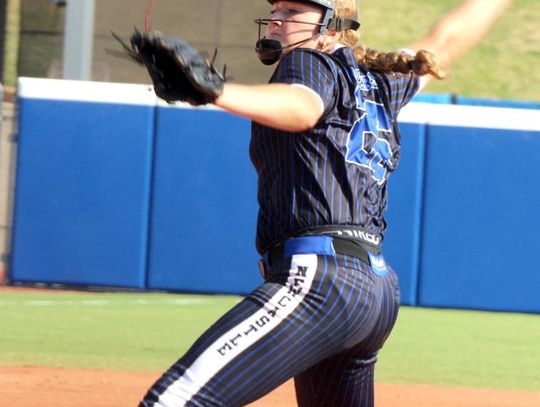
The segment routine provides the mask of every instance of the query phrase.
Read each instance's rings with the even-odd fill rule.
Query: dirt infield
[[[0,366],[0,406],[27,407],[31,406],[50,407],[109,407],[136,406],[140,398],[157,377],[159,373],[123,372],[114,371],[50,368],[31,366]],[[540,407],[540,393],[533,393],[461,388],[442,388],[428,386],[379,384],[376,391],[377,407]],[[288,382],[262,399],[250,405],[250,407],[295,407],[292,382]]]

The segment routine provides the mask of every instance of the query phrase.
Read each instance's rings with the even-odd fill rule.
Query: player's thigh
[[[326,359],[311,367],[295,377],[295,387],[298,407],[341,407],[345,406],[370,407],[374,405],[374,366],[376,359],[375,355],[369,358],[361,358],[355,357],[348,352],[344,352]]]
[[[319,264],[316,254],[296,257],[273,278],[259,287],[212,325],[194,344],[185,355],[176,362],[153,387],[148,396],[148,405],[157,400],[169,400],[166,405],[172,405],[178,399],[178,404],[189,402],[207,406],[229,406],[243,405],[260,397],[280,384],[304,370],[314,363],[313,357],[322,358],[328,356],[327,352],[334,352],[329,347],[319,346],[324,340],[324,331],[312,330],[313,323],[308,323],[316,305],[313,300],[320,297],[313,292],[318,292]],[[314,356],[310,350],[325,352],[319,356]]]

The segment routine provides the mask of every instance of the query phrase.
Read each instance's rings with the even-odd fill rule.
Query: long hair
[[[367,48],[359,44],[360,36],[359,31],[349,30],[338,32],[338,41],[352,48],[358,63],[364,65],[370,70],[386,73],[398,72],[405,74],[412,72],[419,76],[429,74],[438,79],[443,79],[446,75],[439,62],[435,56],[430,52],[425,50],[410,53],[405,51],[391,52],[385,52],[373,49]],[[355,15],[357,11],[355,0],[334,0],[336,7],[336,17],[349,17]]]

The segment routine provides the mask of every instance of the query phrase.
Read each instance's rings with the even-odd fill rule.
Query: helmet
[[[334,2],[330,0],[293,0],[293,1],[310,4],[322,8],[324,12],[321,24],[321,28],[320,30],[321,34],[326,32],[327,30],[332,29],[339,31],[349,29],[357,30],[360,26],[360,24],[357,20],[357,16],[349,18],[334,18],[335,8]],[[271,4],[272,4],[279,0],[266,0]]]

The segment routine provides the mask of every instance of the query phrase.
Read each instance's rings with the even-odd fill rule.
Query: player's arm
[[[448,68],[451,64],[479,42],[502,13],[513,0],[465,0],[438,21],[422,39],[406,47],[414,51],[425,50],[432,52],[440,62],[443,69]],[[422,80],[425,84],[430,76],[423,76]]]
[[[314,127],[321,117],[324,109],[321,97],[308,87],[278,83],[255,85],[247,85],[226,83],[222,95],[216,100],[214,104],[230,112],[250,119],[263,125],[285,131],[294,132],[304,131]]]

